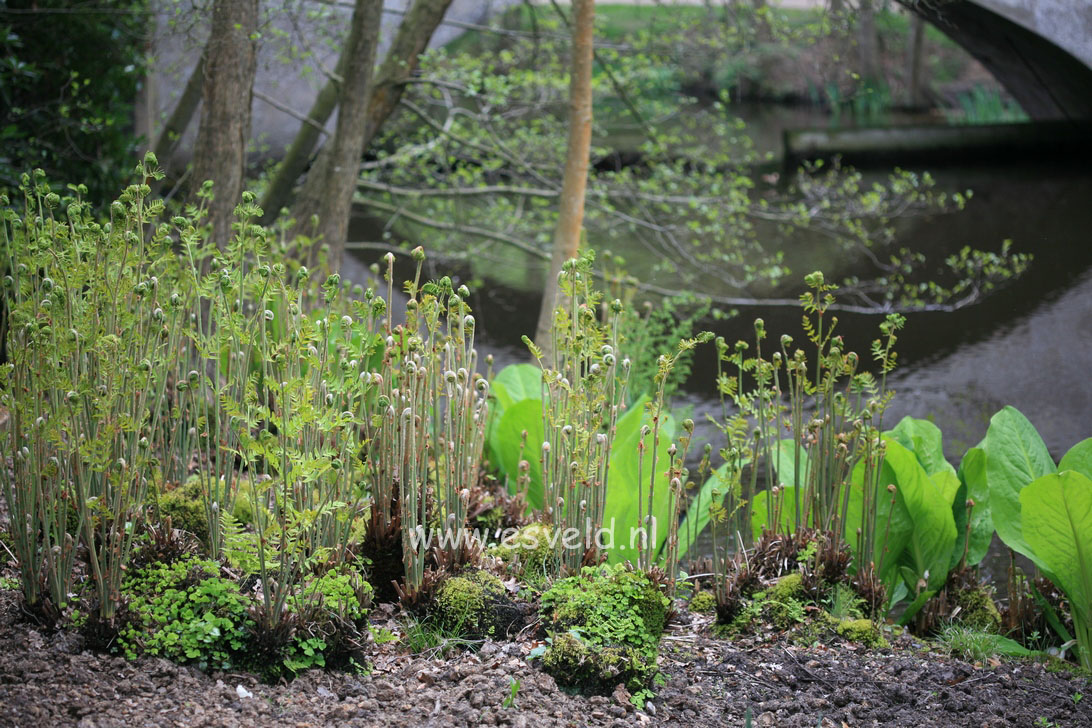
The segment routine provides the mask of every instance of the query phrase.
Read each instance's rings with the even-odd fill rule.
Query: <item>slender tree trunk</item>
[[[310,219],[314,214],[319,219],[314,232],[329,248],[329,263],[332,271],[339,270],[345,245],[352,200],[364,145],[365,121],[373,85],[372,81],[382,6],[382,0],[356,0],[347,44],[344,80],[339,97],[339,112],[334,137],[323,149],[306,180],[294,213],[297,222],[296,233],[310,229]]]
[[[404,89],[404,83],[417,69],[420,57],[453,0],[416,0],[399,27],[385,60],[376,73],[367,114],[363,148],[367,149],[376,134],[396,107]],[[321,134],[314,124],[304,123],[290,146],[261,202],[264,213],[263,221],[268,223],[276,218],[282,208],[288,205],[293,187],[304,171]],[[319,126],[324,126],[337,104],[339,83],[343,79],[348,55],[346,46],[339,59],[335,72],[338,79],[331,79],[321,90],[307,116]]]
[[[171,157],[181,137],[188,127],[201,101],[202,89],[205,79],[206,56],[204,50],[189,77],[182,93],[177,102],[173,111],[152,145],[152,150],[157,157],[161,167],[168,171]]]
[[[306,117],[316,124],[301,123],[299,131],[286,151],[259,205],[264,211],[261,222],[266,225],[276,219],[282,209],[288,205],[293,187],[306,168],[321,133],[318,127],[324,127],[337,104],[339,88],[344,76],[348,47],[346,45],[340,56],[334,72],[338,79],[330,79],[319,92]]]
[[[577,255],[582,228],[592,126],[592,93],[591,82],[593,55],[594,15],[594,0],[574,0],[572,30],[572,53],[570,86],[568,147],[560,201],[559,217],[553,240],[553,251],[536,330],[535,343],[547,353],[552,347],[550,332],[552,327],[554,309],[559,299],[558,279],[563,263]]]
[[[215,0],[210,35],[206,48],[201,118],[195,149],[192,190],[197,191],[205,180],[213,180],[214,199],[209,210],[213,241],[223,248],[230,239],[234,208],[238,205],[244,181],[247,142],[249,138],[251,105],[256,62],[256,43],[258,19],[258,0]]]
[[[911,14],[910,41],[909,46],[910,50],[908,82],[908,105],[914,108],[920,108],[925,106],[925,93],[923,73],[923,57],[924,21],[917,13]]]
[[[875,18],[875,8],[872,0],[860,0],[858,19],[858,54],[860,66],[860,75],[865,82],[874,84],[881,79],[879,63],[879,44]]]
[[[403,94],[406,82],[417,70],[420,58],[451,4],[453,0],[416,0],[402,22],[384,61],[376,73],[372,95],[366,118],[367,126],[364,139],[366,148],[396,108]]]

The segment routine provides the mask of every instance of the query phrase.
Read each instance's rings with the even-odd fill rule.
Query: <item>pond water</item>
[[[940,187],[952,191],[972,189],[973,197],[962,212],[912,220],[900,225],[899,245],[928,249],[939,260],[966,245],[995,251],[1004,239],[1012,239],[1015,252],[1031,252],[1035,258],[1026,274],[974,306],[950,313],[911,313],[898,343],[899,367],[888,382],[896,394],[883,423],[889,428],[905,415],[931,419],[943,430],[947,457],[956,465],[963,453],[985,436],[990,416],[1006,404],[1016,406],[1038,429],[1056,460],[1077,441],[1092,436],[1092,168],[1083,160],[1044,160],[930,168]],[[534,331],[540,293],[489,284],[479,288],[472,303],[477,317],[479,349],[495,356],[497,367],[529,358],[519,336]],[[706,437],[720,448],[717,431],[705,422],[707,413],[715,416],[720,410],[714,389],[714,363],[711,345],[697,357],[691,377],[674,405],[693,408],[690,414],[699,425],[698,439]],[[729,340],[753,338],[752,320],[761,315],[774,342],[783,332],[802,340],[799,309],[758,306],[740,308],[739,318],[703,324]],[[865,354],[881,320],[878,316],[839,314],[839,328],[849,348]],[[812,119],[812,112],[796,112],[765,120],[762,126],[799,122],[801,113]],[[781,136],[764,127],[760,146],[774,144]],[[991,570],[1003,573],[1008,557],[999,554]],[[670,281],[649,280],[657,285],[671,285]]]
[[[1092,435],[1092,172],[1085,168],[1063,168],[1055,165],[1005,165],[931,170],[941,185],[955,189],[971,188],[975,194],[963,212],[912,221],[903,228],[899,244],[924,244],[931,249],[957,250],[964,245],[996,249],[1004,238],[1013,239],[1014,250],[1031,252],[1035,257],[1026,274],[978,304],[950,313],[918,313],[909,315],[898,345],[899,365],[889,384],[897,392],[886,419],[892,426],[905,414],[933,419],[945,434],[946,455],[954,461],[984,436],[990,416],[1007,403],[1017,407],[1036,425],[1056,459],[1078,441]],[[533,331],[539,293],[488,286],[477,294],[476,311],[482,348],[496,357],[498,366],[528,358],[519,336]],[[731,341],[752,338],[751,321],[761,315],[773,340],[785,332],[801,340],[798,308],[741,307],[739,317],[725,322],[706,321],[705,325]],[[693,373],[677,403],[693,406],[696,422],[720,410],[713,388],[714,366],[711,347],[697,357]],[[839,314],[839,329],[850,348],[865,354],[881,320],[878,316]]]

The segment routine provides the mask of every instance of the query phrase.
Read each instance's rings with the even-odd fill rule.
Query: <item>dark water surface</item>
[[[977,444],[986,433],[990,416],[1005,405],[1014,405],[1036,426],[1056,461],[1076,442],[1092,436],[1092,165],[1083,159],[1051,160],[930,168],[940,188],[951,191],[973,190],[973,197],[963,211],[903,222],[896,245],[925,250],[938,263],[964,246],[997,250],[1004,239],[1011,239],[1014,251],[1034,254],[1029,271],[979,303],[955,312],[910,314],[898,344],[899,366],[888,382],[896,394],[883,423],[890,428],[904,415],[931,419],[943,430],[947,458],[956,465],[966,449]],[[507,281],[541,279],[541,273],[484,268],[471,274],[486,279],[471,301],[477,318],[479,352],[494,355],[497,367],[530,359],[519,337],[534,332],[541,292],[507,287],[488,281],[494,272]],[[719,416],[712,346],[696,358],[693,374],[674,402],[699,423],[696,443],[705,437],[719,449],[718,433],[705,416]],[[757,306],[741,308],[738,319],[703,324],[729,340],[753,339],[753,318],[763,317],[772,342],[786,332],[802,343],[799,309]],[[868,361],[868,348],[882,316],[839,314],[839,330],[849,347]],[[998,548],[984,566],[1002,581],[1009,557]],[[759,147],[775,144],[779,135],[765,128]],[[801,277],[807,271],[790,259],[785,262]],[[669,279],[647,281],[662,286],[674,285]],[[639,252],[621,251],[631,262]],[[884,176],[885,170],[869,170],[869,175]]]
[[[972,306],[954,312],[910,314],[898,344],[899,366],[888,382],[897,393],[884,421],[892,426],[905,414],[933,419],[945,434],[946,455],[954,462],[985,435],[989,417],[1007,403],[1018,408],[1035,424],[1056,459],[1078,441],[1092,435],[1092,166],[1047,164],[998,165],[931,170],[942,188],[973,190],[974,196],[962,212],[914,220],[903,226],[898,244],[925,247],[937,261],[965,245],[996,250],[1004,239],[1012,239],[1014,250],[1033,253],[1034,260],[1026,274]],[[534,331],[539,293],[486,285],[476,296],[480,349],[495,356],[498,366],[528,358],[519,336]],[[773,342],[784,332],[801,342],[800,309],[756,306],[741,309],[738,319],[704,324],[730,340],[753,338],[752,320],[761,315]],[[692,406],[696,422],[720,411],[714,388],[714,365],[711,346],[697,358],[693,374],[675,404]],[[839,313],[839,331],[864,360],[882,317]]]

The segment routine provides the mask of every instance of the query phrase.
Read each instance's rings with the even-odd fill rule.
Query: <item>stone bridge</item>
[[[1092,120],[1092,0],[898,0],[905,6],[923,16],[979,60],[1006,88],[1033,119]]]

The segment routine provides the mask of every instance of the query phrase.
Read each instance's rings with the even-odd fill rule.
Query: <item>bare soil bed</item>
[[[778,637],[733,641],[710,637],[707,618],[683,614],[664,637],[661,668],[668,681],[642,711],[635,708],[621,689],[608,696],[569,695],[526,659],[533,642],[486,642],[476,653],[457,651],[445,658],[405,654],[396,643],[372,646],[369,674],[310,671],[288,684],[266,685],[247,673],[207,673],[155,659],[131,661],[86,650],[77,635],[44,631],[21,619],[15,591],[1,591],[0,600],[0,726],[456,726],[619,726],[642,725],[743,726],[748,708],[756,726],[1054,726],[1069,728],[1092,726],[1092,682],[1030,662],[990,662],[974,665],[931,652],[909,637],[896,638],[891,649],[869,650],[851,643],[801,649]],[[520,682],[514,705],[504,706],[513,679]]]

